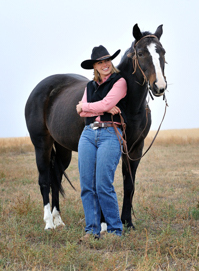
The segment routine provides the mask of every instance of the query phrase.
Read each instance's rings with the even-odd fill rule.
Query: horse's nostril
[[[160,88],[162,89],[159,89],[159,93],[164,93],[165,89],[164,88]]]

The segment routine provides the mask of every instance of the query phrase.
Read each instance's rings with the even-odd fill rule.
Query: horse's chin
[[[155,83],[151,84],[149,81],[148,87],[153,95],[153,96],[158,97],[162,96],[164,95],[167,88],[167,84],[164,84],[166,85],[162,87],[158,87]]]
[[[160,97],[164,95],[165,94],[165,90],[159,90],[159,91],[151,89],[151,91],[153,95],[153,96],[158,97]]]
[[[159,97],[163,96],[165,92],[161,93],[154,93],[152,92],[155,97]]]

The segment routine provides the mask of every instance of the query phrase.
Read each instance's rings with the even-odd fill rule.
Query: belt
[[[101,122],[103,123],[99,122],[93,122],[95,123],[91,123],[89,126],[94,130],[100,128],[113,127],[113,124],[111,123],[107,123]],[[122,125],[114,124],[117,128],[121,128],[121,126]]]

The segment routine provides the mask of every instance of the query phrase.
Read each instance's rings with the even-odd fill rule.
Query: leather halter
[[[157,37],[158,36],[152,35],[147,35],[143,37],[134,44],[134,53],[133,58],[132,55],[132,53],[130,53],[126,56],[130,57],[132,57],[132,58],[133,62],[133,66],[134,70],[132,74],[136,74],[135,73],[137,69],[137,67],[139,68],[144,78],[144,80],[142,85],[143,87],[144,83],[146,83],[148,80],[145,74],[139,64],[138,58],[137,54],[136,49],[137,44],[142,40],[146,38],[154,38],[158,40],[159,41]],[[139,82],[136,83],[140,84]]]
[[[155,38],[159,41],[157,37],[158,36],[152,35],[148,35],[144,36],[140,39],[134,44],[134,50],[136,46],[141,40],[142,40],[146,38],[151,38],[149,37]]]

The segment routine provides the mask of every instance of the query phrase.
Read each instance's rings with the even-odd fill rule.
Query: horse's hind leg
[[[54,152],[54,159],[53,163],[54,171],[53,169],[54,175],[53,182],[51,183],[52,193],[52,213],[55,227],[59,226],[63,226],[65,225],[60,215],[59,196],[59,192],[64,193],[61,183],[64,171],[69,165],[71,160],[71,156],[72,152],[71,151],[66,149],[60,145],[56,142],[55,143],[56,152]]]
[[[36,140],[35,141],[33,137],[31,137],[33,143],[35,147],[36,160],[37,166],[39,173],[39,180],[40,190],[43,198],[44,212],[44,220],[46,224],[44,229],[50,229],[54,228],[53,218],[51,212],[49,197],[50,190],[51,174],[50,166],[51,162],[51,152],[53,143],[53,139],[49,136],[51,135],[45,135],[47,136],[43,136]]]

